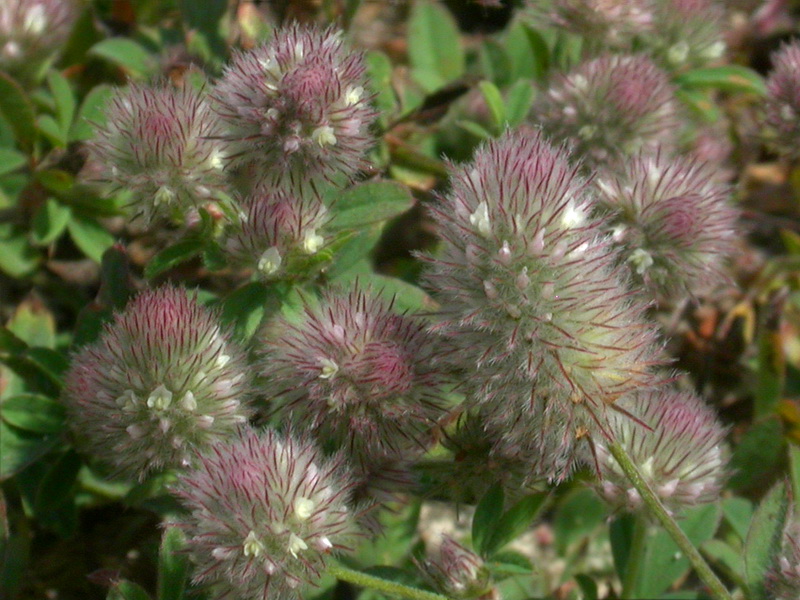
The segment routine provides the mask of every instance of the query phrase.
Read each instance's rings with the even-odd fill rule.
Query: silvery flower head
[[[674,91],[667,74],[645,55],[613,55],[609,54],[583,63],[567,74],[556,76],[548,91],[542,95],[534,105],[531,116],[552,139],[570,143],[578,159],[583,160],[587,170],[612,165],[641,150],[652,150],[660,145],[673,146],[676,142],[675,135],[680,126]]]
[[[4,0],[0,5],[0,70],[6,71],[19,78],[25,79],[30,75],[30,71],[35,70],[64,44],[77,15],[77,6],[73,0]]]
[[[771,145],[781,154],[795,160],[800,157],[800,40],[786,45],[773,55],[773,68],[767,80],[767,95],[764,111],[764,120]]]
[[[775,600],[796,600],[800,595],[800,523],[793,519],[787,527],[783,536],[782,547],[775,564],[768,571],[765,583],[771,597]]]
[[[309,440],[268,430],[261,432],[242,428],[237,437],[198,452],[191,469],[181,474],[173,491],[190,513],[178,525],[186,531],[189,555],[194,563],[194,582],[208,586],[214,599],[266,598],[284,600],[299,598],[304,588],[317,584],[325,571],[329,555],[352,551],[361,534],[349,504],[353,485],[341,454],[327,459]]]
[[[621,248],[621,258],[628,266],[637,282],[658,298],[676,299],[689,294],[702,292],[712,286],[725,281],[724,263],[734,253],[738,212],[729,203],[730,187],[714,178],[714,166],[686,157],[672,157],[665,151],[651,155],[642,153],[628,160],[619,174],[612,173],[598,178],[599,208],[608,217],[607,226],[611,229],[614,242]]]
[[[726,431],[719,423],[714,411],[692,393],[669,390],[639,392],[623,402],[624,407],[650,428],[620,414],[610,415],[609,425],[614,439],[619,442],[637,466],[646,481],[667,508],[676,511],[688,506],[710,502],[718,499],[727,476],[728,451],[724,442]],[[601,479],[596,486],[601,496],[613,505],[635,510],[642,508],[642,498],[631,484],[607,448],[605,439],[597,439],[595,448]]]
[[[73,431],[88,451],[126,475],[137,475],[141,478],[159,468],[187,466],[193,450],[210,446],[233,434],[250,414],[246,403],[250,390],[244,355],[220,326],[216,314],[203,307],[182,289],[167,286],[139,293],[105,328],[99,339],[77,352],[67,375],[64,393]]]
[[[90,160],[98,164],[97,179],[118,189],[129,190],[132,195],[130,207],[136,217],[149,221],[155,216],[181,218],[190,210],[214,198],[215,192],[225,188],[226,182],[223,170],[226,158],[226,145],[220,138],[222,130],[203,93],[188,87],[177,89],[166,84],[142,85],[132,83],[126,88],[120,88],[107,106],[105,113],[106,123],[97,130],[95,138],[88,144]]]
[[[436,591],[450,598],[462,600],[493,597],[490,575],[482,559],[476,554],[447,535],[443,535],[441,543],[434,555],[418,563],[423,574]]]
[[[648,0],[530,0],[528,3],[533,20],[538,24],[558,27],[579,35],[592,42],[602,42],[605,48],[612,47],[628,48],[635,34],[649,34],[652,29],[653,11],[652,2]]]
[[[271,41],[253,50],[235,55],[215,89],[216,110],[226,126],[225,136],[232,144],[234,165],[254,167],[262,183],[296,189],[341,175],[351,178],[366,167],[364,155],[372,142],[369,130],[377,114],[370,104],[370,95],[366,90],[365,67],[362,55],[347,50],[340,31],[293,25],[276,30]]]
[[[444,377],[436,362],[436,340],[421,320],[395,312],[392,301],[387,301],[370,288],[356,284],[348,293],[326,290],[319,300],[306,299],[300,314],[275,319],[267,325],[261,346],[263,375],[274,392],[272,403],[279,414],[314,432],[317,437],[339,448],[346,448],[355,461],[365,467],[388,458],[405,458],[422,451],[430,444],[430,431],[443,413]]]
[[[435,326],[455,349],[450,355],[453,368],[468,374],[463,385],[466,395],[508,425],[509,421],[532,443],[538,441],[542,448],[557,448],[553,456],[571,455],[577,438],[601,426],[604,409],[622,395],[656,382],[651,367],[660,362],[657,337],[642,315],[647,305],[633,297],[598,222],[591,217],[594,199],[567,153],[549,145],[538,131],[509,133],[479,149],[472,163],[452,169],[451,190],[433,209],[443,243],[440,253],[430,257],[426,283],[440,303],[440,322]],[[565,475],[569,461],[545,469],[548,477],[559,478]]]
[[[324,228],[328,221],[328,212],[322,201],[312,195],[294,194],[283,191],[262,189],[245,200],[245,206],[240,223],[234,224],[225,246],[226,251],[234,263],[254,269],[260,278],[268,280],[291,274],[309,262],[326,244]]]

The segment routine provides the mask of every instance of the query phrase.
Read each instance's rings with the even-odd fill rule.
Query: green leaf
[[[221,22],[228,9],[228,0],[205,0],[201,3],[194,0],[179,0],[179,6],[185,26],[201,33],[211,50],[219,57],[224,56],[226,47],[220,32]]]
[[[701,547],[702,552],[706,557],[710,558],[713,566],[722,570],[726,576],[734,580],[739,587],[744,587],[744,582],[740,581],[744,572],[744,563],[742,557],[739,552],[726,543],[721,540],[715,539],[709,539]]]
[[[397,100],[395,92],[392,85],[392,75],[393,67],[389,58],[383,53],[375,50],[367,52],[366,61],[369,85],[375,93],[375,98],[374,103],[381,113],[384,116],[394,113],[397,107]]]
[[[463,120],[460,120],[455,123],[461,128],[475,136],[480,140],[493,138],[493,135],[488,130],[481,125],[475,122]]]
[[[59,238],[66,228],[72,214],[71,209],[53,198],[48,198],[45,203],[41,206],[33,218],[32,239],[37,245],[45,246],[50,244]]]
[[[348,229],[359,229],[367,225],[387,220],[408,211],[414,205],[414,200],[407,187],[395,182],[387,181],[362,183],[342,193],[332,209],[333,218],[329,228],[334,231],[340,231]]]
[[[633,596],[637,598],[655,598],[661,595],[690,569],[690,563],[666,531],[662,529],[651,528],[646,539],[643,563],[640,568],[644,576],[639,578]],[[708,540],[712,538],[718,527],[722,513],[719,504],[714,503],[688,509],[677,523],[697,548]]]
[[[349,277],[338,278],[336,283],[345,284],[358,280],[362,285],[371,285],[375,291],[388,300],[393,300],[395,309],[399,311],[408,311],[412,313],[416,313],[426,310],[430,311],[434,306],[433,302],[425,291],[414,285],[398,278],[372,272],[368,273],[354,274]]]
[[[752,518],[754,509],[752,503],[748,500],[744,498],[734,497],[729,497],[722,500],[722,510],[726,521],[739,536],[742,541],[745,540]]]
[[[93,87],[84,99],[79,110],[77,117],[74,121],[70,130],[69,137],[69,142],[84,141],[94,138],[95,130],[93,124],[103,125],[105,121],[105,109],[109,100],[115,93],[114,88],[106,84],[102,84]]]
[[[159,554],[158,583],[158,600],[182,600],[187,583],[189,569],[188,556],[180,552],[185,547],[185,537],[182,531],[176,527],[169,527],[164,533]]]
[[[52,436],[44,437],[40,434],[22,430],[7,424],[4,420],[0,419],[0,481],[4,481],[30,465],[49,452],[59,441],[58,436]]]
[[[495,130],[500,131],[506,122],[506,107],[499,89],[492,83],[488,81],[483,81],[479,83],[479,88],[489,109]]]
[[[22,354],[22,358],[34,367],[38,372],[46,377],[47,381],[46,383],[40,380],[40,388],[45,389],[53,389],[60,390],[63,386],[63,376],[66,372],[69,366],[68,360],[61,352],[45,347],[33,347],[28,349]]]
[[[503,87],[510,83],[512,67],[511,61],[503,46],[493,39],[488,39],[483,41],[480,48],[479,57],[482,72],[485,77],[496,84],[499,87]]]
[[[144,271],[145,278],[151,279],[164,272],[199,255],[203,251],[204,245],[203,241],[195,237],[190,237],[165,248],[149,261]]]
[[[64,405],[45,396],[34,394],[20,394],[4,399],[0,405],[0,417],[7,423],[23,430],[42,434],[57,433],[63,430],[66,415]]]
[[[329,278],[333,281],[349,281],[356,275],[373,272],[370,257],[371,253],[379,241],[383,228],[383,223],[378,223],[362,228],[343,243],[335,254],[333,262],[326,270]]]
[[[588,575],[582,574],[576,574],[575,579],[583,594],[583,600],[598,600],[598,588],[594,579]]]
[[[794,508],[795,514],[800,514],[800,447],[793,443],[789,443],[789,466],[791,478],[792,494],[794,501]]]
[[[546,43],[538,32],[521,22],[516,22],[508,31],[505,37],[505,47],[511,63],[511,82],[522,78],[543,81],[548,73],[550,62],[549,51]]]
[[[66,147],[67,141],[66,133],[62,130],[60,126],[51,115],[40,115],[36,122],[38,130],[43,134],[54,147],[61,148]]]
[[[679,87],[693,89],[714,89],[737,93],[750,93],[762,96],[766,95],[766,86],[763,78],[751,69],[738,65],[723,65],[725,66],[698,68],[678,75],[674,80]]]
[[[496,524],[492,531],[488,541],[484,543],[484,556],[491,556],[498,550],[515,539],[529,528],[541,511],[549,497],[547,493],[539,493],[526,496],[505,512]]]
[[[46,188],[50,191],[56,194],[66,194],[72,190],[74,183],[74,176],[68,172],[60,169],[47,169],[35,171],[35,178]]]
[[[104,252],[113,245],[114,241],[113,236],[94,220],[83,217],[75,216],[68,222],[68,230],[74,242],[84,253],[88,257],[100,263]]]
[[[16,140],[22,150],[28,153],[32,151],[37,134],[36,133],[35,114],[33,104],[20,85],[7,74],[0,72],[0,111],[7,120],[14,132]]]
[[[525,79],[520,79],[508,91],[505,103],[507,121],[510,127],[516,127],[524,122],[530,111],[535,95],[535,91],[531,82]]]
[[[496,482],[487,492],[480,501],[477,506],[472,521],[472,544],[478,554],[485,557],[487,554],[486,550],[493,534],[499,522],[503,512],[504,496],[502,484]]]
[[[58,71],[50,71],[47,78],[49,87],[53,96],[55,107],[55,113],[61,130],[66,141],[75,115],[76,103],[72,90],[68,81]]]
[[[771,477],[783,459],[785,440],[780,420],[776,417],[770,417],[751,426],[734,449],[729,466],[730,470],[733,474],[728,481],[728,487],[735,490],[752,489],[765,484]]]
[[[722,112],[719,105],[708,91],[696,89],[690,89],[684,88],[676,90],[675,96],[695,114],[707,123],[717,123],[722,116]]]
[[[69,450],[61,455],[50,467],[40,482],[36,494],[34,512],[42,518],[65,504],[74,504],[74,489],[82,462],[80,456],[73,450]]]
[[[142,587],[135,583],[125,580],[121,580],[110,588],[105,600],[151,600],[150,597]]]
[[[131,39],[122,37],[106,38],[93,46],[87,54],[103,59],[123,69],[131,76],[135,78],[143,78],[154,70],[156,62],[154,58],[143,46]]]
[[[281,302],[276,297],[274,289],[260,282],[252,282],[239,288],[230,294],[222,301],[221,320],[229,326],[233,327],[236,337],[242,340],[249,340],[255,332],[262,320],[269,303],[274,309],[276,303],[279,308]]]
[[[591,489],[575,489],[560,502],[554,518],[553,526],[555,534],[557,552],[562,556],[566,554],[567,550],[573,543],[584,539],[602,525],[607,514],[606,506]]]
[[[765,575],[770,566],[774,564],[781,550],[783,534],[787,519],[791,512],[787,490],[785,483],[779,483],[770,490],[761,502],[756,510],[748,532],[744,550],[745,578],[749,592],[749,600],[767,600],[770,596],[765,588]]]
[[[20,339],[30,346],[39,346],[52,349],[55,345],[55,319],[52,313],[36,294],[31,294],[18,305],[8,325],[8,329]]]
[[[40,255],[31,247],[25,234],[6,224],[0,224],[0,270],[15,278],[24,278],[35,270],[40,260]]]
[[[26,165],[28,161],[27,155],[12,149],[6,148],[0,148],[0,176],[14,171]]]
[[[451,14],[441,5],[432,3],[427,0],[417,0],[413,6],[408,26],[408,53],[414,79],[430,93],[463,75],[465,70],[464,53],[461,46],[461,37],[455,21]]]
[[[620,580],[624,580],[627,569],[634,532],[636,525],[634,514],[627,513],[614,518],[609,527],[609,539],[610,541],[615,570]]]

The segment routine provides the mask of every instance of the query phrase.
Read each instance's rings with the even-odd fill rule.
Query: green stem
[[[328,571],[341,581],[345,581],[361,587],[377,590],[392,596],[414,600],[450,600],[448,597],[377,577],[353,570],[344,566],[339,563],[331,561],[328,565]]]
[[[716,600],[733,600],[730,594],[708,564],[661,502],[645,480],[623,447],[616,441],[612,441],[608,447],[610,452],[614,457],[631,483],[637,491],[652,514],[660,523],[692,564],[698,576],[708,587]]]
[[[645,516],[641,514],[637,514],[633,516],[634,522],[631,544],[625,569],[625,575],[621,595],[622,600],[629,600],[635,598],[636,588],[641,566],[644,560],[644,554],[648,528],[648,522]]]

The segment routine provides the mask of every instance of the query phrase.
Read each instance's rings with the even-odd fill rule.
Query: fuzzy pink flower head
[[[664,151],[652,155],[640,154],[627,161],[622,172],[601,177],[597,182],[600,199],[599,208],[607,217],[614,241],[622,249],[621,258],[630,267],[633,277],[658,298],[676,299],[687,294],[699,293],[726,280],[723,263],[735,252],[737,212],[729,202],[730,188],[715,178],[712,166],[687,157],[671,157]]]
[[[173,88],[167,84],[151,85],[130,84],[128,88],[121,88],[106,108],[106,124],[98,129],[94,140],[88,144],[90,160],[99,164],[98,181],[133,192],[130,207],[136,217],[149,221],[155,216],[182,218],[188,210],[214,198],[215,192],[226,187],[224,172],[226,145],[220,138],[222,130],[203,94],[187,86],[182,89]]]
[[[568,142],[590,172],[599,167],[611,165],[641,150],[651,150],[660,145],[673,146],[676,142],[675,135],[680,126],[674,92],[666,73],[645,55],[606,55],[582,64],[566,75],[557,76],[550,88],[535,104],[532,113],[534,119],[553,140]]]
[[[66,40],[77,15],[77,7],[74,0],[3,0],[0,4],[0,69],[18,76],[37,69],[41,63],[57,51]]]
[[[678,72],[694,67],[703,67],[721,58],[725,51],[726,47],[723,37],[724,10],[717,0],[656,0],[653,4],[653,32],[637,37],[642,50],[654,58],[659,65],[670,72]]]
[[[655,334],[642,315],[647,306],[633,297],[598,222],[591,218],[594,200],[567,153],[547,144],[539,132],[509,133],[477,150],[473,163],[453,169],[450,192],[433,210],[444,242],[441,253],[431,258],[425,282],[441,303],[440,320],[436,327],[456,349],[450,354],[454,369],[468,373],[465,389],[470,401],[492,408],[500,419],[512,421],[523,436],[540,439],[542,446],[563,448],[552,455],[571,454],[577,433],[585,427],[595,432],[595,414],[620,396],[656,381],[650,367],[660,362]],[[559,478],[564,472],[555,466],[546,475]],[[552,426],[542,428],[544,416]]]
[[[296,272],[307,272],[308,265],[326,245],[323,230],[328,221],[328,212],[324,204],[314,196],[297,195],[278,190],[274,191],[261,190],[246,200],[244,212],[240,222],[234,226],[225,246],[228,254],[234,263],[255,269],[261,278],[268,280],[284,277]]]
[[[773,600],[796,600],[800,595],[800,523],[792,521],[785,530],[781,550],[774,565],[769,570],[766,577],[765,586]]]
[[[99,339],[76,354],[66,380],[64,395],[75,434],[90,452],[125,475],[138,475],[141,480],[152,471],[165,467],[187,466],[194,449],[207,447],[233,434],[249,415],[247,405],[250,389],[243,352],[232,343],[217,321],[217,315],[201,306],[183,290],[167,286],[141,293],[107,326]]]
[[[313,431],[317,438],[346,449],[359,466],[368,468],[371,463],[389,458],[406,458],[430,445],[430,431],[443,413],[444,377],[436,364],[436,340],[421,321],[394,312],[393,301],[385,301],[371,289],[357,285],[348,294],[326,291],[319,301],[306,300],[302,313],[294,317],[277,319],[267,325],[262,346],[262,374],[276,392],[273,401],[279,414]]]
[[[490,575],[482,558],[447,535],[443,535],[441,543],[434,556],[417,563],[423,574],[436,591],[450,598],[461,600],[480,598],[490,598],[497,595],[492,588]]]
[[[545,25],[558,27],[592,40],[602,40],[605,47],[627,47],[636,34],[649,33],[652,28],[652,0],[529,0],[530,12],[534,20]]]
[[[770,141],[776,151],[792,159],[800,158],[800,40],[786,45],[773,55],[773,69],[767,80],[767,95],[764,112],[765,123]]]
[[[726,431],[719,423],[714,411],[694,394],[669,390],[641,392],[621,402],[623,407],[649,426],[651,431],[623,414],[611,414],[609,424],[612,435],[628,453],[649,485],[669,509],[677,511],[685,507],[714,501],[719,498],[727,473],[728,451],[724,442]],[[599,494],[612,505],[638,510],[643,506],[641,498],[606,447],[606,438],[595,439],[595,449],[602,479],[596,485]]]
[[[233,146],[233,165],[254,165],[263,183],[296,189],[341,175],[351,178],[367,166],[364,156],[372,141],[369,130],[377,114],[370,104],[370,95],[365,89],[365,68],[362,54],[350,52],[344,45],[341,31],[293,25],[275,31],[273,40],[249,52],[237,54],[225,71],[215,90],[216,109],[226,126],[226,137]]]
[[[195,564],[194,582],[209,585],[214,599],[263,598],[286,600],[299,598],[303,588],[316,585],[325,572],[328,556],[333,553],[352,552],[361,534],[349,504],[353,485],[341,454],[328,459],[308,440],[268,430],[261,432],[243,428],[233,440],[206,449],[197,455],[193,468],[181,475],[173,491],[190,513],[179,525],[186,531],[190,556]]]

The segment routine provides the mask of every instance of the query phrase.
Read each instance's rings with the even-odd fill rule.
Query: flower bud
[[[783,47],[772,56],[773,68],[767,80],[767,95],[764,111],[764,119],[771,145],[781,154],[795,160],[800,158],[800,42],[796,41]]]
[[[796,600],[800,595],[800,523],[793,521],[787,527],[783,537],[781,551],[777,558],[776,562],[769,570],[766,577],[765,586],[770,595],[775,600]]]
[[[492,597],[491,577],[482,559],[476,554],[463,546],[448,536],[443,535],[441,544],[435,556],[417,564],[434,589],[447,597],[462,600],[487,597]]]
[[[436,363],[436,340],[421,321],[393,312],[393,302],[384,301],[370,289],[356,285],[350,293],[324,292],[320,301],[305,300],[302,314],[289,318],[278,318],[267,325],[262,347],[262,373],[275,393],[272,401],[278,414],[312,430],[317,438],[347,450],[362,467],[384,458],[405,458],[422,451],[430,442],[429,433],[443,412],[444,378]]]
[[[244,355],[221,329],[215,314],[201,306],[183,290],[168,286],[140,293],[105,329],[98,341],[78,351],[67,376],[64,397],[68,407],[72,429],[88,451],[126,475],[135,474],[141,479],[155,469],[186,466],[194,449],[207,447],[233,434],[250,414],[246,404],[249,388]]]
[[[637,393],[631,398],[621,402],[621,406],[649,426],[650,430],[623,414],[609,414],[609,428],[612,438],[619,442],[637,466],[645,480],[668,509],[677,510],[685,507],[714,501],[719,497],[727,472],[728,451],[724,444],[725,430],[719,423],[713,410],[694,394],[668,390]],[[611,504],[634,510],[641,508],[642,500],[606,447],[606,438],[595,439],[596,458],[599,464],[601,479],[596,485],[599,494]]]
[[[51,57],[66,41],[77,15],[77,8],[74,0],[3,0],[0,4],[0,70],[10,73],[16,77],[25,80],[41,67],[41,63]]]
[[[136,217],[149,221],[156,216],[181,218],[191,209],[213,198],[215,191],[225,187],[224,169],[226,158],[226,145],[220,138],[222,130],[202,93],[190,88],[176,89],[164,84],[153,86],[130,84],[128,88],[119,89],[106,108],[106,124],[98,129],[95,139],[88,144],[90,160],[98,164],[98,181],[132,192],[130,207]]]
[[[538,132],[510,133],[478,149],[473,163],[453,169],[450,193],[433,209],[443,240],[441,253],[428,259],[431,266],[424,280],[441,304],[441,321],[435,326],[455,348],[448,356],[454,370],[468,374],[462,387],[470,404],[478,404],[513,437],[518,437],[560,459],[552,465],[542,463],[540,475],[560,479],[568,474],[576,440],[584,429],[596,432],[604,407],[630,391],[655,384],[651,366],[660,361],[654,331],[642,318],[646,305],[632,298],[598,222],[591,218],[594,201],[566,152],[549,146]]]
[[[600,209],[608,218],[608,226],[619,234],[614,238],[622,250],[621,259],[627,262],[635,279],[659,298],[677,298],[694,293],[699,293],[725,280],[724,261],[733,254],[738,213],[729,203],[729,187],[715,178],[713,166],[685,157],[669,157],[665,151],[652,155],[640,154],[627,161],[621,173],[604,176],[598,183]]]
[[[599,167],[611,165],[641,150],[653,150],[657,145],[675,146],[676,132],[680,126],[674,92],[667,75],[647,57],[642,55],[606,55],[583,63],[565,75],[557,76],[547,93],[541,95],[532,113],[547,135],[556,140],[568,142],[589,171]]]
[[[227,252],[234,263],[255,269],[262,279],[278,278],[295,270],[295,265],[301,265],[325,246],[326,241],[322,234],[328,219],[327,210],[323,203],[315,197],[297,196],[278,190],[273,192],[262,190],[246,200],[244,214],[240,222],[234,226],[225,246]]]
[[[210,586],[213,598],[273,598],[277,600],[295,599],[303,587],[316,584],[325,572],[328,554],[351,551],[360,534],[352,510],[347,506],[353,489],[349,473],[344,469],[342,455],[327,458],[308,440],[278,434],[270,429],[260,433],[244,427],[236,438],[198,452],[192,468],[181,475],[173,491],[190,513],[179,525],[186,531],[188,550],[195,564],[194,582]]]
[[[362,55],[347,50],[338,31],[293,25],[275,31],[273,39],[268,43],[248,52],[235,55],[231,64],[227,66],[214,92],[216,110],[226,125],[226,138],[233,144],[234,165],[252,165],[263,183],[273,186],[299,188],[342,174],[351,178],[366,167],[364,154],[373,141],[368,131],[377,116],[370,104],[370,94],[365,91],[364,64]]]

